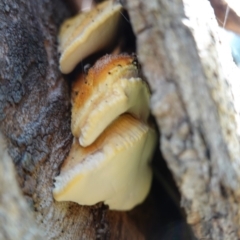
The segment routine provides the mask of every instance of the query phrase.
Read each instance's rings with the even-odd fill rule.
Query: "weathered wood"
[[[238,131],[238,116],[234,107],[234,101],[229,83],[224,77],[222,61],[221,46],[216,34],[217,24],[212,10],[208,1],[176,0],[155,0],[151,1],[137,0],[126,0],[126,4],[137,39],[137,48],[138,56],[143,67],[143,71],[153,91],[151,106],[161,133],[161,143],[160,148],[167,163],[172,172],[181,194],[181,202],[187,214],[187,221],[192,227],[197,238],[202,239],[239,239],[240,235],[239,220],[240,222],[239,205],[240,149]],[[230,59],[229,54],[225,58]]]
[[[198,238],[223,239],[236,239],[240,237],[239,224],[239,183],[240,149],[237,131],[239,126],[237,125],[236,104],[231,94],[231,87],[224,77],[222,62],[223,58],[216,33],[217,26],[208,1],[153,0],[149,1],[137,0],[126,0],[126,8],[128,9],[137,39],[138,56],[142,65],[143,71],[153,91],[151,107],[161,133],[161,150],[181,193],[182,204],[187,214],[187,219]],[[72,138],[70,130],[70,105],[68,84],[62,77],[58,69],[57,39],[56,38],[59,25],[70,13],[62,1],[5,1],[1,0],[0,5],[0,127],[8,141],[9,152],[16,166],[19,183],[28,202],[34,213],[36,224],[43,230],[46,239],[148,239],[156,235],[153,231],[151,215],[159,215],[152,195],[145,204],[128,213],[110,211],[101,204],[91,207],[84,207],[71,203],[56,203],[52,198],[53,177],[58,174],[59,168],[69,150]],[[1,181],[7,181],[5,171]],[[204,13],[198,9],[204,9]]]
[[[8,141],[9,153],[15,164],[18,176],[18,181],[27,200],[29,205],[34,212],[35,220],[39,228],[43,230],[45,239],[143,239],[144,228],[136,226],[134,219],[129,213],[121,212],[110,212],[101,204],[91,207],[83,207],[70,202],[62,203],[55,202],[52,197],[53,179],[59,172],[59,168],[70,148],[72,139],[70,128],[70,100],[68,83],[63,78],[58,68],[57,37],[58,28],[63,19],[69,16],[70,12],[62,1],[41,1],[1,0],[0,5],[0,51],[1,55],[0,64],[0,127]],[[8,180],[5,176],[9,172],[4,172],[1,178]],[[21,221],[17,221],[20,227]],[[6,226],[5,230],[10,228]]]
[[[0,239],[13,240],[18,239],[35,240],[39,240],[43,239],[43,235],[39,228],[34,223],[33,217],[19,188],[16,178],[15,170],[12,161],[7,152],[6,144],[1,133],[0,134],[0,197]],[[11,189],[11,191],[8,190]]]
[[[8,232],[0,239],[16,239],[16,233],[19,239],[24,239],[25,235],[31,239],[37,239],[38,232],[35,227],[35,222],[45,236],[40,239],[147,239],[163,237],[165,239],[172,236],[179,236],[178,230],[181,238],[191,239],[177,207],[155,180],[153,188],[145,203],[128,212],[109,211],[102,203],[92,207],[85,207],[70,203],[56,203],[52,197],[53,179],[59,172],[59,168],[68,152],[71,144],[69,83],[63,78],[58,69],[57,36],[58,28],[63,19],[69,16],[70,12],[61,1],[17,1],[0,1],[0,113],[0,128],[6,137],[10,154],[15,164],[17,172],[17,178],[29,206],[34,214],[35,220],[30,225],[31,213],[26,213],[26,222],[19,217],[23,215],[27,208],[17,187],[5,188],[11,184],[16,184],[13,177],[9,180],[9,176],[14,176],[14,171],[12,167],[6,170],[4,161],[0,161],[0,168],[7,171],[1,171],[1,183],[3,187],[0,194],[6,198],[18,195],[19,207],[19,213],[13,214],[8,208],[4,209],[5,205],[1,202],[1,206],[4,210],[0,218],[2,222],[7,214],[8,224],[2,225],[1,232]],[[163,164],[162,158],[158,155],[155,162]],[[161,165],[161,169],[167,169]]]

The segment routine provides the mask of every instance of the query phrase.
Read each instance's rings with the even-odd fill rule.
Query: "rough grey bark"
[[[68,83],[63,78],[58,68],[57,39],[57,33],[59,25],[70,13],[63,1],[30,1],[12,0],[8,1],[2,0],[0,4],[0,106],[0,127],[8,142],[9,153],[15,164],[20,186],[29,205],[34,212],[35,221],[44,234],[44,239],[133,239],[143,239],[142,230],[136,227],[132,218],[127,213],[117,212],[110,212],[101,204],[91,207],[83,207],[73,203],[57,203],[52,199],[53,178],[58,174],[59,168],[70,148],[72,137],[70,129],[70,103]],[[3,172],[2,178],[7,181],[8,172]],[[9,235],[14,234],[14,227]],[[5,195],[9,195],[8,190]],[[21,226],[21,220],[18,225]]]
[[[1,133],[0,134],[0,191],[0,239],[4,239],[13,240],[17,239],[34,240],[39,240],[43,238],[43,235],[39,228],[34,224],[34,220],[29,208],[25,201],[19,188],[16,180],[16,176],[13,164],[7,152],[6,144]],[[11,191],[8,190],[11,188]]]
[[[165,205],[159,210],[161,198],[155,198],[151,194],[144,204],[129,212],[122,212],[110,211],[101,204],[91,207],[84,207],[70,202],[60,203],[55,202],[52,197],[53,179],[59,173],[59,169],[70,148],[72,139],[70,128],[70,108],[69,85],[63,78],[58,68],[57,39],[57,32],[60,24],[70,13],[64,2],[56,0],[47,0],[43,1],[37,0],[24,1],[18,0],[0,0],[0,7],[0,128],[7,140],[9,153],[16,167],[18,183],[30,208],[34,214],[35,221],[32,225],[33,232],[35,223],[44,235],[42,239],[128,239],[149,239],[158,236],[159,228],[159,223],[164,225],[169,214],[161,215]],[[24,239],[25,230],[22,226],[24,221],[17,217],[24,215],[25,208],[19,205],[19,213],[11,213],[11,217],[16,219],[15,229],[3,224],[1,230],[9,234],[0,239],[14,239],[17,231],[24,231],[17,239]],[[3,189],[1,193],[5,198],[15,195],[19,197],[19,202],[25,202],[16,188]],[[2,184],[9,185],[8,175],[13,174],[13,167],[6,171],[3,171],[1,176]],[[29,226],[29,239],[37,239],[37,231],[31,235],[31,226]],[[4,221],[6,211],[0,217],[0,221]],[[4,162],[0,160],[0,169],[4,167]]]
[[[181,193],[181,202],[187,214],[187,220],[198,238],[221,239],[239,239],[239,165],[240,148],[237,132],[238,128],[236,110],[237,106],[230,91],[231,85],[224,77],[224,71],[222,63],[223,57],[215,32],[217,26],[208,1],[174,0],[125,0],[137,39],[137,49],[144,73],[153,91],[151,108],[160,130],[161,150]],[[53,179],[58,173],[61,164],[68,152],[71,144],[69,86],[58,71],[58,61],[56,36],[59,25],[70,13],[62,1],[41,1],[1,0],[0,8],[0,128],[8,140],[9,153],[16,166],[18,182],[30,207],[34,212],[35,221],[46,239],[145,239],[159,239],[150,225],[155,221],[153,225],[162,217],[157,210],[161,197],[154,201],[152,196],[141,206],[128,213],[110,211],[101,204],[91,207],[84,207],[71,203],[56,203],[52,198]],[[1,176],[4,183],[7,179],[5,170]],[[13,191],[21,197],[16,187]],[[199,10],[204,8],[204,14]]]
[[[228,63],[228,70],[235,71],[229,55],[223,55],[222,47],[216,34],[217,26],[213,12],[208,1],[176,0],[154,0],[150,1],[138,0],[126,0],[126,4],[137,39],[138,56],[143,67],[143,71],[152,89],[153,93],[151,107],[161,133],[161,141],[160,148],[167,163],[172,172],[181,194],[181,203],[187,214],[187,221],[192,227],[197,238],[202,239],[240,239],[239,215],[240,159],[240,149],[238,131],[238,124],[239,116],[235,110],[236,101],[231,92],[231,86],[224,76],[224,64]]]

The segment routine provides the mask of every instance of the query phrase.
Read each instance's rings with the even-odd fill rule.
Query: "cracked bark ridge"
[[[181,203],[187,213],[187,220],[198,239],[240,239],[239,222],[240,218],[239,211],[239,183],[240,149],[237,131],[238,127],[237,122],[238,116],[234,107],[234,101],[231,91],[231,85],[224,77],[224,70],[222,48],[216,32],[218,28],[213,12],[208,1],[174,0],[154,0],[150,1],[136,0],[126,0],[125,5],[128,10],[133,28],[137,38],[137,53],[145,75],[151,87],[153,94],[151,104],[151,108],[161,132],[161,150],[181,193]]]
[[[9,153],[15,164],[18,182],[30,207],[34,212],[34,216],[38,227],[43,230],[46,239],[137,239],[143,239],[143,230],[138,228],[128,213],[108,211],[102,204],[91,207],[84,207],[68,202],[55,202],[52,197],[53,178],[58,174],[59,168],[70,148],[72,139],[70,128],[70,101],[68,84],[62,77],[58,69],[57,36],[58,28],[63,19],[70,15],[63,1],[51,0],[42,1],[2,0],[0,4],[0,95],[0,127],[8,142]],[[1,177],[6,181],[8,173],[6,170]],[[15,189],[9,190],[3,193],[7,196]]]
[[[10,239],[8,240],[23,239],[30,240],[32,239],[39,240],[43,238],[43,235],[37,227],[36,224],[33,224],[33,217],[26,202],[23,197],[16,180],[16,176],[14,168],[12,161],[7,152],[6,144],[1,133],[0,134],[0,183],[1,181],[0,190],[0,239]],[[10,185],[12,191],[8,191]],[[8,192],[8,194],[5,193]]]

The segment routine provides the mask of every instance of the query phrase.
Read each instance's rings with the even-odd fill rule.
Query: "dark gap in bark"
[[[162,239],[166,240],[175,239],[195,239],[190,228],[186,222],[186,215],[180,204],[181,197],[172,175],[162,155],[161,151],[157,148],[155,155],[153,159],[153,168],[154,176],[151,194],[157,204],[154,205],[158,207],[155,213],[158,217],[151,227],[151,231],[155,233],[152,239]],[[157,145],[160,146],[161,142]]]

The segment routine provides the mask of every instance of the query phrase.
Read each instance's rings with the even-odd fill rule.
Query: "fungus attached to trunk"
[[[65,21],[60,30],[59,37],[59,50],[61,54],[60,61],[60,69],[64,74],[70,73],[79,62],[88,56],[104,48],[114,39],[120,17],[120,12],[122,8],[122,5],[118,3],[114,3],[111,1],[105,1],[94,8],[90,11],[81,13]]]
[[[150,162],[156,143],[156,131],[148,124],[150,92],[148,86],[139,76],[139,70],[135,57],[124,54],[119,55],[107,55],[97,61],[93,67],[89,69],[88,74],[82,73],[81,75],[73,85],[72,92],[72,130],[74,137],[73,144],[68,157],[64,161],[59,176],[55,178],[54,198],[58,201],[73,201],[83,205],[92,205],[102,201],[109,206],[110,209],[119,210],[129,210],[144,200],[148,193],[151,185],[152,173]]]
[[[60,170],[60,175],[55,178],[55,186],[52,192],[56,201],[72,201],[84,205],[93,205],[99,202],[103,202],[108,205],[110,209],[119,210],[130,210],[145,199],[150,189],[152,177],[150,163],[156,143],[157,136],[155,131],[149,124],[149,113],[150,91],[146,82],[141,79],[137,62],[135,57],[126,54],[112,55],[101,57],[87,72],[81,73],[72,86],[72,114],[71,129],[74,137],[71,149]],[[59,49],[61,53],[60,62],[60,68],[63,73],[70,73],[80,61],[94,53],[108,46],[116,36],[117,27],[122,7],[119,3],[114,3],[110,1],[105,1],[89,12],[84,12],[66,21],[61,28],[59,36]]]
[[[136,65],[134,57],[122,54],[123,55],[107,55],[100,59],[88,72],[87,76],[81,75],[73,85],[72,102],[72,121],[71,126],[73,135],[78,138],[81,145],[85,147],[93,143],[109,124],[121,114],[127,111],[137,118],[146,123],[149,116],[149,104],[150,94],[148,86],[142,79],[138,77],[139,73],[138,66]]]
[[[60,175],[55,178],[54,198],[58,201],[73,201],[83,205],[92,205],[102,201],[109,206],[110,209],[119,210],[128,210],[132,208],[143,201],[148,193],[151,185],[152,173],[150,166],[150,162],[156,142],[156,133],[152,128],[128,114],[124,114],[114,121],[100,136],[93,144],[85,148],[79,145],[78,141],[75,138],[69,154],[62,167]]]

